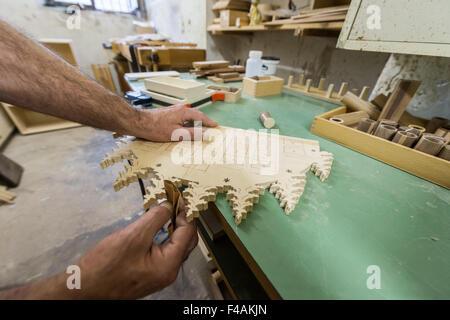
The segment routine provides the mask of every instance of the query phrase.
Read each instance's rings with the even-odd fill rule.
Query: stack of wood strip
[[[14,204],[14,200],[16,196],[15,194],[8,191],[6,186],[0,186],[0,202],[4,202],[8,204]]]
[[[299,15],[294,16],[289,19],[282,19],[276,20],[269,22],[263,24],[267,25],[294,24],[308,23],[321,22],[327,22],[344,21],[350,5],[343,5],[341,6],[327,7],[318,9],[302,10]]]
[[[193,62],[194,69],[189,72],[200,77],[206,77],[210,80],[217,83],[221,83],[241,81],[244,77],[245,67],[237,65],[229,66],[230,62],[228,61],[218,60],[220,61],[203,61]]]

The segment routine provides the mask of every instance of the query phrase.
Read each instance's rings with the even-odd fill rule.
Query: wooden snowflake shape
[[[159,200],[165,198],[163,180],[171,180],[178,186],[187,186],[182,195],[186,201],[187,219],[191,220],[199,215],[200,211],[205,210],[209,201],[215,201],[217,193],[226,192],[228,200],[232,208],[236,224],[241,224],[267,187],[279,201],[286,214],[292,212],[299,201],[306,184],[306,172],[311,169],[323,182],[330,174],[333,158],[331,153],[320,151],[318,141],[282,136],[271,133],[222,127],[207,130],[204,136],[204,141],[186,142],[156,143],[130,137],[121,138],[111,153],[106,155],[100,164],[102,169],[127,159],[124,171],[120,172],[113,187],[117,191],[140,179],[147,178],[151,181],[144,198],[144,207],[148,208]]]

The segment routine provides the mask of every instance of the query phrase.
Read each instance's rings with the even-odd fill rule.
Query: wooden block
[[[5,185],[9,187],[16,187],[19,185],[23,172],[23,167],[18,164],[2,154],[0,154],[0,183]]]
[[[224,10],[220,11],[220,23],[221,27],[225,27],[236,26],[236,21],[238,18],[240,22],[244,21],[248,21],[248,12],[243,11],[231,10]]]
[[[148,90],[166,95],[188,100],[193,101],[200,97],[204,97],[206,90],[206,85],[196,81],[192,80],[188,80],[170,77],[158,77],[144,80],[145,85]]]
[[[228,62],[230,61],[221,60],[217,60],[219,61],[197,61],[192,63],[193,67],[197,69],[203,70],[204,69],[215,69],[228,67],[230,63]]]
[[[348,113],[340,115],[333,117],[335,118],[343,120],[343,124],[348,126],[352,126],[357,125],[362,118],[368,118],[369,116],[367,112],[363,111],[356,111],[354,112]]]
[[[398,122],[405,111],[407,106],[412,98],[419,87],[421,82],[420,81],[404,80],[403,79],[398,81],[396,86],[385,105],[380,115],[379,114],[379,119],[389,119]]]
[[[243,83],[243,92],[254,97],[260,97],[281,94],[284,82],[282,78],[277,77],[273,76],[264,76],[260,77],[248,77],[244,78]]]
[[[380,114],[380,113],[376,107],[369,102],[363,100],[351,92],[347,92],[342,99],[342,103],[346,105],[350,110],[359,111],[363,111],[367,112],[370,117],[370,118],[375,120],[379,118]]]

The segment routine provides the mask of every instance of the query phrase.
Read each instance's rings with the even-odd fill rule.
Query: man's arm
[[[84,75],[76,68],[70,65],[41,45],[30,39],[0,19],[0,100],[7,103],[95,127],[156,141],[170,141],[171,135],[174,130],[182,127],[185,121],[202,121],[204,126],[216,126],[217,122],[210,119],[198,110],[185,108],[181,106],[157,109],[152,111],[138,110],[130,106],[125,100]]]
[[[160,229],[171,217],[172,213],[164,206],[155,206],[137,220],[125,228],[110,235],[96,245],[82,257],[78,264],[81,274],[80,289],[68,289],[67,280],[70,274],[62,273],[54,276],[31,284],[3,291],[0,291],[0,299],[135,299],[140,298],[162,289],[175,281],[181,265],[195,247],[198,241],[195,221],[188,223],[186,219],[184,203],[181,199],[177,221],[177,225],[169,241],[160,246],[153,244],[152,240]]]

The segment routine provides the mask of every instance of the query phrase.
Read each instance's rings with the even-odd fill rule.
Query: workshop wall
[[[392,54],[382,72],[374,90],[374,94],[385,93],[392,91],[398,79],[403,79],[420,80],[422,83],[414,97],[411,101],[407,108],[410,113],[418,117],[429,119],[433,117],[442,117],[450,119],[450,58],[440,57],[422,56],[398,54]]]
[[[326,87],[330,82],[338,86],[343,81],[349,82],[349,88],[361,88],[366,85],[374,87],[389,57],[386,53],[363,52],[338,49],[336,47],[337,38],[309,36],[295,37],[292,31],[274,31],[272,32],[256,32],[252,34],[234,35],[221,35],[213,36],[208,33],[207,38],[207,56],[208,60],[223,59],[245,64],[249,50],[262,50],[265,56],[276,56],[281,58],[277,71],[277,75],[285,79],[290,75],[297,76],[305,72],[307,76],[313,79],[313,84],[317,85],[320,77],[327,77]],[[215,0],[207,0],[207,21],[210,25],[215,17],[211,9]],[[299,8],[309,7],[309,0],[297,0],[293,2]],[[288,0],[279,1],[275,0],[261,1],[279,5],[286,9]]]
[[[205,0],[186,0],[182,1],[176,0],[146,0],[146,5],[149,19],[153,24],[157,32],[169,36],[173,42],[189,42],[196,43],[200,49],[206,49],[206,20],[205,16],[206,8],[206,4]]]
[[[90,65],[100,63],[106,63],[106,57],[101,44],[111,38],[124,36],[135,33],[132,21],[136,18],[131,15],[125,15],[87,10],[81,12],[80,29],[69,30],[65,24],[69,16],[65,13],[65,9],[61,8],[54,8],[42,6],[41,1],[17,0],[12,1],[4,0],[0,0],[1,11],[0,12],[0,18],[13,25],[26,34],[36,39],[43,38],[71,38],[73,42],[75,53],[83,71],[93,77]]]

